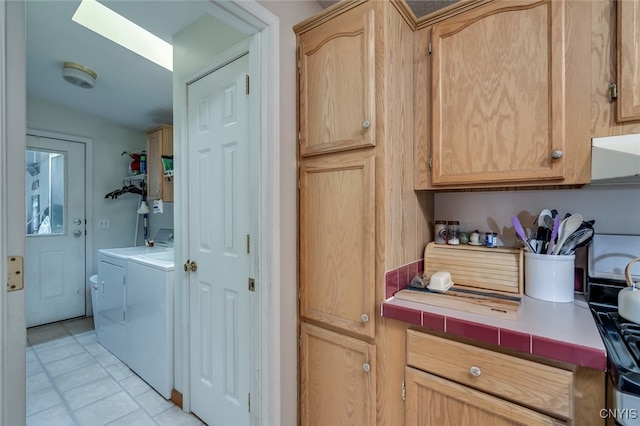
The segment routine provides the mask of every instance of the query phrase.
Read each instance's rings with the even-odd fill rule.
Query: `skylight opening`
[[[173,69],[173,46],[124,17],[94,0],[82,0],[72,18],[73,21],[149,60],[172,72]]]

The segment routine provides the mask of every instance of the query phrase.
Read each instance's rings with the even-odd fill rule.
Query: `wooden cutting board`
[[[457,292],[452,289],[444,293],[439,293],[419,290],[405,289],[395,293],[394,297],[398,299],[421,303],[461,311],[474,313],[502,319],[516,320],[520,304],[520,300],[516,298],[506,298],[495,296]]]

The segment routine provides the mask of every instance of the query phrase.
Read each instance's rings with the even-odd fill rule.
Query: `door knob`
[[[78,230],[75,230],[73,233],[74,237],[78,238],[79,237],[82,235],[82,231]]]
[[[197,270],[197,264],[195,261],[191,261],[188,259],[184,265],[184,271],[187,272],[191,271],[192,272],[196,272]]]
[[[82,224],[82,220],[78,218],[76,218],[76,220],[75,218],[73,222],[74,224],[74,225],[78,226]]]

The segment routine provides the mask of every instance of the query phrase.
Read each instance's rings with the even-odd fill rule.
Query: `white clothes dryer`
[[[128,263],[127,314],[127,333],[129,348],[128,366],[166,399],[170,399],[174,383],[174,252],[172,250],[158,253],[143,254],[130,257]]]

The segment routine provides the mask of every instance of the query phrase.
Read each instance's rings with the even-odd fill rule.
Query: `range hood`
[[[592,165],[591,170],[592,174],[591,181],[592,184],[621,183],[640,183],[640,134],[630,134],[626,135],[595,138],[592,139]]]

